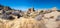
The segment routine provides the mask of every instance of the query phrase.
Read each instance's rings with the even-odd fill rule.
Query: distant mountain
[[[8,6],[4,6],[0,4],[0,10],[14,10]]]

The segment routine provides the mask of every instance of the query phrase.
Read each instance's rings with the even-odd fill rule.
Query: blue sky
[[[4,5],[5,6],[10,6],[12,8],[23,10],[25,10],[32,7],[34,4],[34,8],[37,9],[43,8],[47,8],[58,7],[56,8],[60,9],[60,0],[0,0],[0,4]]]

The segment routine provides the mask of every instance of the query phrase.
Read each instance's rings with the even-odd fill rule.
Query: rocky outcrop
[[[25,12],[24,11],[11,9],[10,7],[6,6],[4,6],[0,5],[0,28],[60,28],[60,10],[56,10],[58,9],[55,7],[51,8],[53,9],[47,10],[34,10],[34,8],[27,9],[29,10]]]

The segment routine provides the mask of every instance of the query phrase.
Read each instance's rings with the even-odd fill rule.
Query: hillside
[[[60,10],[59,10],[55,7],[51,8],[53,9],[43,10],[34,10],[34,8],[30,8],[25,12],[21,10],[16,10],[11,8],[7,6],[4,6],[0,5],[0,28],[60,28]]]

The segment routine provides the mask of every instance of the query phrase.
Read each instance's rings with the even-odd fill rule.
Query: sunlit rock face
[[[58,26],[57,22],[56,22],[51,19],[47,21],[45,25],[47,28],[57,28]]]
[[[60,23],[59,23],[55,21],[60,19],[59,18],[60,12],[57,12],[56,10],[54,11],[53,12],[44,14],[44,19],[43,19],[45,22],[45,26],[48,28],[56,28],[60,25],[57,24],[60,24]]]
[[[58,15],[56,19],[56,21],[60,21],[60,15]]]
[[[54,11],[56,12],[47,13],[49,14],[44,14],[45,17],[50,18],[51,16],[55,16],[53,17],[56,18],[56,16],[60,14],[60,12]]]
[[[38,15],[34,18],[38,21],[42,20],[42,19],[44,15],[42,14]]]

